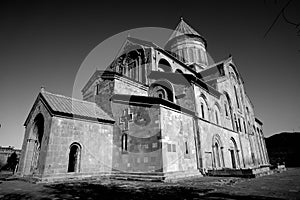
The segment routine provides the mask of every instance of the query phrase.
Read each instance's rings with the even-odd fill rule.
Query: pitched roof
[[[176,37],[183,35],[187,35],[189,34],[198,36],[203,37],[189,25],[184,21],[182,17],[181,18],[179,23],[172,34],[169,39],[170,40]]]
[[[57,94],[53,94],[49,92],[43,91],[41,91],[40,96],[45,100],[47,105],[50,107],[51,112],[53,112],[53,114],[68,115],[74,117],[93,119],[95,120],[114,121],[114,119],[112,118],[106,113],[95,103],[76,99]]]

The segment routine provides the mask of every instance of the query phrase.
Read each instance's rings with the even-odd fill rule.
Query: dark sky
[[[280,16],[266,37],[263,36],[287,1],[177,1],[164,2],[160,1],[106,1],[107,3],[100,1],[47,1],[1,1],[0,6],[0,121],[0,145],[6,146],[10,145],[20,148],[24,137],[24,129],[23,124],[42,85],[44,85],[48,91],[71,96],[76,75],[87,55],[99,44],[110,37],[130,29],[145,27],[158,27],[171,29],[175,28],[181,16],[208,41],[208,52],[216,62],[226,58],[230,53],[244,79],[246,91],[255,107],[256,116],[264,122],[265,137],[283,131],[300,131],[300,95],[299,91],[300,81],[299,77],[300,67],[300,35],[299,29],[287,22]],[[289,22],[300,23],[300,1],[293,0],[285,10],[285,15]],[[118,50],[114,45],[101,45],[109,51]]]

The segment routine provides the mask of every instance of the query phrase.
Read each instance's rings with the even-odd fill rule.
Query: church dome
[[[198,66],[198,68],[196,67],[195,71],[200,71],[204,68],[207,67],[207,58],[206,51],[207,43],[204,37],[202,36],[189,25],[181,18],[179,23],[165,45],[165,50],[169,51],[172,54],[176,57],[183,62],[188,65]]]

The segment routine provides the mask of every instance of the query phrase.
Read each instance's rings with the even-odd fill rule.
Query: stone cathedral
[[[128,36],[117,58],[104,70],[96,70],[82,90],[83,100],[79,100],[49,92],[42,88],[25,122],[25,132],[18,172],[19,176],[34,177],[42,180],[108,176],[118,178],[134,178],[155,179],[164,181],[186,177],[210,175],[235,176],[254,176],[269,172],[269,162],[263,132],[263,123],[255,117],[254,107],[245,90],[244,82],[231,56],[217,63],[209,64],[207,52],[207,40],[181,18],[179,23],[163,48],[151,42]]]

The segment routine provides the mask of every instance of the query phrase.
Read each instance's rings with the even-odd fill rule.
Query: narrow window
[[[131,78],[131,66],[129,64],[128,67],[127,77]]]
[[[225,114],[227,118],[228,116],[228,110],[227,103],[224,103],[225,110]]]
[[[167,144],[167,151],[170,152],[172,151],[172,148],[171,144]]]
[[[81,154],[80,146],[77,144],[72,144],[70,147],[69,157],[68,168],[68,172],[79,172],[80,164],[80,152]]]
[[[236,87],[234,85],[235,94],[237,105],[238,108],[240,108],[239,102],[238,98],[237,91]]]
[[[140,75],[140,70],[139,61],[137,58],[136,63],[135,69],[136,75],[135,80],[138,81],[139,81]]]
[[[189,154],[188,145],[187,141],[185,141],[185,154]]]
[[[99,93],[99,84],[97,82],[96,87],[95,91],[96,90],[95,92],[97,96]]]
[[[191,48],[187,49],[189,50],[189,58],[190,62],[194,62],[194,58],[193,49]]]
[[[201,54],[200,49],[197,49],[198,61],[198,63],[201,63]]]
[[[178,59],[181,61],[183,61],[183,52],[181,48],[179,51],[178,49]]]
[[[237,128],[235,128],[237,132],[239,129],[236,117],[235,113],[234,115],[235,127]]]
[[[240,118],[238,118],[238,122],[239,128],[238,129],[241,133],[242,129],[241,131],[241,125]]]
[[[203,63],[206,63],[204,51],[202,49],[201,51],[201,59]]]
[[[127,66],[126,66],[124,67],[123,68],[123,75],[127,76],[126,75],[127,71]]]
[[[215,110],[216,123],[219,124],[218,116],[218,112],[216,111]]]
[[[121,139],[122,141],[122,151],[127,151],[127,134],[123,134]]]
[[[176,152],[176,145],[174,144],[172,144],[172,151],[175,152]]]
[[[136,69],[137,68],[136,65],[136,60],[134,60],[132,64],[132,77],[131,78],[135,80],[137,76]]]
[[[188,48],[184,48],[183,51],[183,62],[186,62],[188,56],[187,49]]]
[[[123,75],[123,66],[121,64],[119,67],[119,74]]]
[[[204,105],[205,104],[201,103],[201,115],[203,119],[205,118],[204,109]]]

